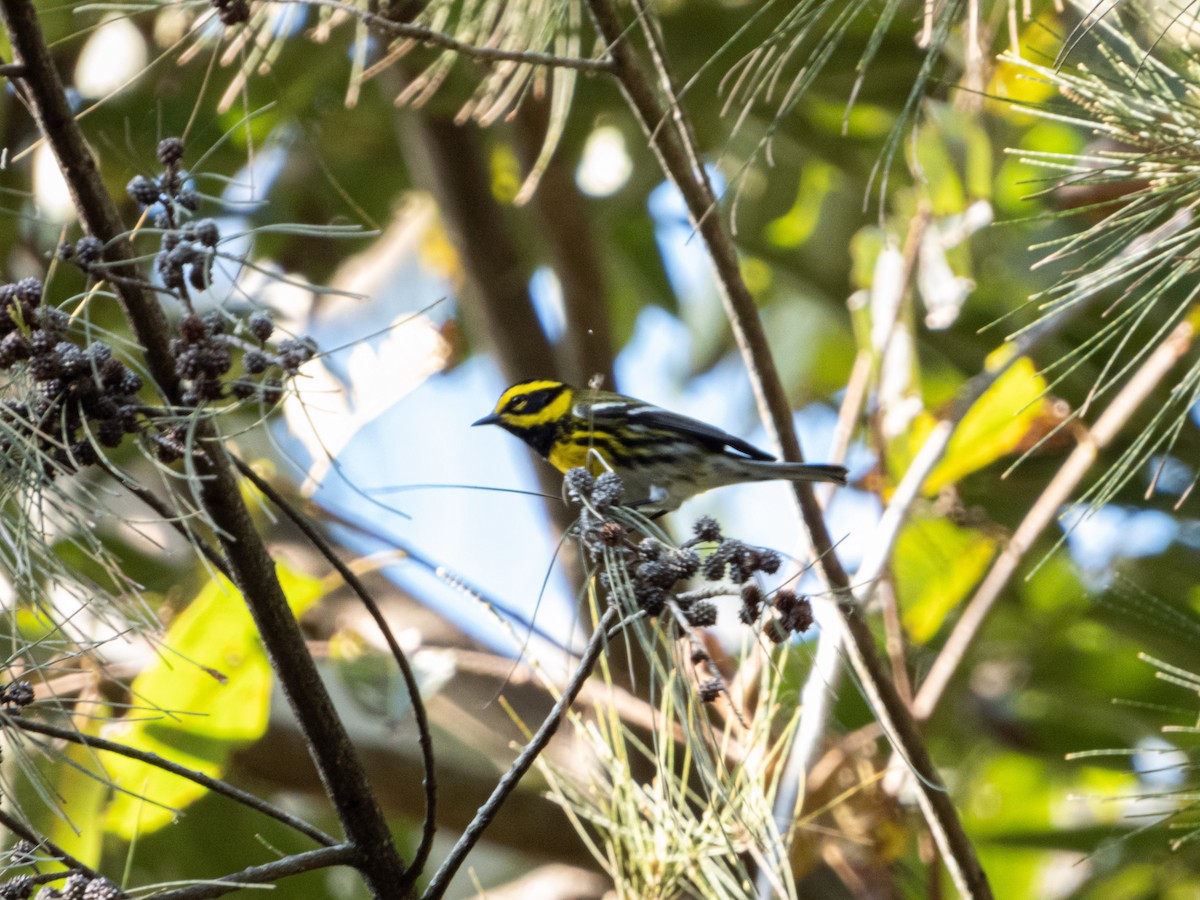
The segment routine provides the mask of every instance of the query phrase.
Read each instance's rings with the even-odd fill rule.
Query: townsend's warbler
[[[582,466],[597,474],[609,467],[622,477],[627,500],[652,513],[677,509],[685,499],[709,489],[739,483],[774,480],[846,482],[846,468],[836,465],[779,462],[754,446],[711,425],[620,394],[589,389],[583,391],[552,380],[531,380],[509,387],[498,400],[494,411],[472,425],[496,424],[525,441],[561,472]]]

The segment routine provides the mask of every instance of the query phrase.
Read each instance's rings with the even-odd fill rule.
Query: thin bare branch
[[[429,883],[421,900],[436,900],[444,895],[450,881],[505,801],[549,743],[575,699],[579,694],[607,643],[607,631],[618,619],[618,610],[615,606],[608,609],[597,624],[587,647],[571,679],[537,732],[501,779],[492,794],[480,809]]]
[[[247,885],[271,885],[288,876],[340,865],[355,865],[357,855],[354,847],[347,844],[333,846],[291,855],[270,863],[248,868],[217,879],[172,890],[161,891],[150,895],[156,900],[205,900],[244,890]]]
[[[226,797],[290,827],[327,847],[335,846],[337,841],[322,831],[266,801],[228,783],[173,762],[157,754],[140,750],[114,741],[18,716],[4,718],[4,724],[22,731],[39,734],[122,756],[139,761],[193,782],[208,790]]]

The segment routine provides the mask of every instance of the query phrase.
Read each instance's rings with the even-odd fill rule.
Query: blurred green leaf
[[[940,127],[920,128],[916,149],[916,161],[924,181],[921,187],[923,193],[927,196],[934,216],[946,216],[961,212],[966,206],[967,198],[963,182],[947,142],[947,137]]]
[[[820,161],[815,161],[804,168],[801,173],[797,196],[792,208],[785,214],[767,224],[765,234],[768,241],[779,248],[793,248],[805,243],[818,227],[822,204],[826,196],[833,187],[838,176],[837,170],[832,166]]]

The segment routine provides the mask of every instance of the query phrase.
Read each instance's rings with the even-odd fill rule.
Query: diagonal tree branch
[[[99,873],[44,837],[36,833],[19,820],[4,809],[0,809],[0,824],[9,830],[12,834],[49,854],[71,869],[76,870],[91,878],[96,878],[100,877]]]
[[[687,140],[686,129],[658,128],[670,115],[651,83],[651,78],[633,46],[612,0],[588,0],[588,9],[611,54],[617,78],[629,104],[648,137],[663,170],[684,196],[692,222],[710,253],[724,305],[750,377],[764,421],[786,461],[803,460],[792,422],[792,411],[776,367],[756,305],[741,276],[736,250],[720,217],[712,214],[716,201],[703,176],[690,161],[697,156]],[[800,510],[822,571],[838,603],[830,604],[837,626],[845,630],[847,654],[879,722],[917,775],[919,803],[958,889],[966,896],[988,898],[992,896],[986,877],[909,710],[896,691],[879,656],[872,633],[856,607],[851,605],[851,582],[837,558],[817,500],[809,484],[794,484]]]
[[[334,846],[337,842],[319,829],[264,800],[221,780],[173,762],[155,753],[140,750],[118,742],[18,716],[9,716],[0,721],[2,725],[112,753],[142,762],[198,784],[208,790],[229,798],[280,822],[309,837],[316,842],[325,846]]]
[[[368,785],[362,765],[325,688],[277,578],[274,563],[253,524],[215,428],[207,419],[196,422],[196,432],[207,453],[197,463],[197,495],[220,537],[223,553],[250,611],[292,709],[304,731],[312,757],[349,840],[358,852],[357,863],[375,897],[393,897],[406,873],[381,810]],[[95,161],[72,113],[31,0],[0,0],[0,11],[18,63],[25,67],[24,83],[37,124],[54,153],[85,228],[106,245],[105,259],[123,310],[145,354],[148,371],[172,405],[179,405],[180,394],[165,314],[155,294],[138,278],[133,249],[125,237],[126,229],[100,177]]]

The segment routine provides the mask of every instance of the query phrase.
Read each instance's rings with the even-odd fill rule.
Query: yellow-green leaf
[[[42,835],[84,863],[96,868],[101,862],[103,831],[92,826],[102,812],[109,792],[103,758],[93,749],[74,743],[67,743],[55,752],[42,756],[25,746],[19,751],[15,745],[5,747],[6,760],[10,763],[10,786],[13,796],[4,798],[6,806],[17,806],[25,811],[34,832]],[[74,724],[79,733],[95,736],[102,717],[113,712],[106,705],[90,704],[85,708],[96,717],[80,716]],[[68,868],[48,860],[45,864],[50,871]],[[28,757],[13,765],[19,757],[27,753]]]
[[[157,660],[134,680],[131,691],[138,704],[167,711],[156,715],[132,715],[105,728],[105,736],[216,778],[221,776],[232,751],[261,737],[267,727],[272,680],[270,667],[254,625],[238,590],[221,578],[210,582],[170,625]],[[169,824],[179,810],[199,799],[206,791],[189,780],[124,757],[106,759],[106,770],[119,790],[106,811],[106,829],[127,840]],[[293,612],[299,616],[322,596],[321,582],[278,565],[277,572]]]
[[[915,518],[901,532],[897,541],[893,563],[893,571],[905,626],[913,642],[924,643],[937,633],[949,613],[961,603],[981,578],[996,549],[996,541],[976,530],[960,527],[943,518]]]
[[[1032,427],[1043,414],[1045,382],[1028,358],[1021,357],[1009,368],[974,405],[961,422],[950,441],[943,459],[930,475],[925,484],[925,494],[931,495],[1015,451],[1022,446]],[[925,412],[915,422],[909,439],[910,458],[918,452],[936,419]],[[999,366],[1006,349],[993,353],[988,362],[989,367]]]

